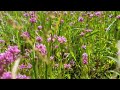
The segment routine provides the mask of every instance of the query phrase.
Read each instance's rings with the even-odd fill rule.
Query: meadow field
[[[119,79],[120,73],[120,15],[120,11],[0,11],[0,79]]]

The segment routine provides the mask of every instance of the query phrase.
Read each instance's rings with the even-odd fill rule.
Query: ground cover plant
[[[120,11],[1,11],[0,14],[0,79],[119,79],[120,73],[119,69],[120,65],[120,41],[119,43],[120,37]]]

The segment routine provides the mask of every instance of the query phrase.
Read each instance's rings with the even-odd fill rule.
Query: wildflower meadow
[[[0,79],[119,79],[120,77],[120,19],[120,11],[0,11]]]

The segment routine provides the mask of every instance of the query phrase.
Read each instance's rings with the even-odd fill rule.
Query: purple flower
[[[115,18],[120,19],[120,15],[119,15]]]
[[[82,32],[81,31],[80,36],[84,36],[85,34],[86,33]]]
[[[58,48],[60,46],[56,45],[55,48]]]
[[[36,44],[36,48],[42,55],[46,55],[47,53],[46,46],[42,44],[38,44],[37,46]]]
[[[28,69],[32,68],[32,66],[29,62],[27,66]]]
[[[86,49],[86,45],[82,45],[82,48],[85,49]]]
[[[16,56],[14,55],[12,55],[14,54],[8,51],[6,51],[4,55],[5,61],[4,63],[7,64],[14,62],[16,60]]]
[[[16,78],[17,79],[30,79],[30,77],[25,75],[18,74]]]
[[[49,42],[52,42],[50,41],[55,42],[55,38],[53,37],[54,38],[50,37],[46,40]]]
[[[90,14],[89,16],[91,19],[94,15],[95,14]]]
[[[64,68],[66,69],[70,69],[71,67],[71,65],[69,64],[64,64]]]
[[[5,58],[5,53],[1,53],[0,56],[0,64],[4,62],[3,61]]]
[[[2,79],[11,79],[12,77],[12,76],[11,72],[4,72],[1,78]]]
[[[73,60],[71,60],[70,63],[71,66],[74,66],[75,65],[75,61]]]
[[[26,68],[26,65],[22,64],[20,65],[19,66],[19,67],[21,70]]]
[[[30,20],[31,23],[36,23],[37,21],[38,20],[34,17],[30,18]]]
[[[62,23],[64,23],[64,20],[59,21]]]
[[[58,40],[61,44],[67,42],[66,38],[62,36],[60,36],[59,35]]]
[[[78,20],[79,22],[83,22],[84,21],[83,17],[79,17]]]
[[[28,65],[24,65],[24,64],[19,65],[19,67],[21,70],[24,69],[28,69],[32,68],[32,66],[29,62]]]
[[[31,17],[35,17],[36,15],[35,16],[35,11],[30,11],[29,13]]]
[[[52,36],[56,39],[58,36],[56,35]]]
[[[42,37],[38,36],[37,35],[36,39],[38,42],[42,42]]]
[[[20,49],[19,51],[18,46],[9,46],[7,51],[8,51],[14,54],[19,54],[20,53]]]
[[[10,64],[10,63],[15,61],[17,57],[17,55],[18,55],[20,51],[17,46],[9,46],[7,50],[3,53],[0,54],[0,64]]]
[[[30,34],[27,32],[23,32],[21,36],[24,38],[30,38]]]
[[[28,13],[24,13],[24,16],[27,17],[30,15]]]
[[[42,26],[38,26],[38,30],[41,30],[42,28]]]
[[[95,14],[96,16],[100,16],[102,13],[100,11],[96,11]]]
[[[88,62],[88,57],[87,53],[83,53],[82,56],[83,64],[87,64]]]
[[[85,32],[92,32],[92,30],[90,29],[86,29]]]
[[[4,40],[0,40],[0,43],[5,43],[5,41]]]
[[[50,60],[53,60],[54,58],[54,56],[50,56]]]

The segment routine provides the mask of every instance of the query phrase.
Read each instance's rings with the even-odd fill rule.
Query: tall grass
[[[29,11],[26,12],[22,11],[1,11],[0,14],[0,40],[5,40],[5,43],[0,43],[0,53],[2,53],[6,50],[9,45],[12,46],[17,45],[21,51],[20,54],[22,57],[18,66],[16,67],[12,70],[12,68],[14,64],[14,62],[10,64],[5,68],[6,72],[11,71],[12,71],[13,75],[13,78],[15,78],[17,74],[15,74],[16,72],[15,68],[17,68],[19,74],[24,74],[31,77],[31,79],[89,79],[94,78],[98,79],[111,78],[112,74],[108,71],[110,70],[114,70],[116,67],[116,63],[109,58],[108,57],[108,56],[112,57],[116,57],[116,54],[117,50],[115,45],[119,39],[119,26],[120,22],[118,18],[115,18],[119,15],[119,11],[100,11],[94,12],[96,11],[62,11],[38,11],[34,12],[37,18],[36,17],[37,21],[36,23],[31,23],[30,20],[30,16],[24,16],[25,13],[32,13]],[[66,38],[66,42],[64,43],[60,43],[56,38],[54,42],[52,41],[48,42],[47,40],[49,37],[54,38],[54,35],[58,36],[62,36]],[[47,53],[46,55],[42,55],[36,48],[36,44],[42,44],[46,46]],[[24,64],[27,65],[30,63],[32,66],[32,68],[26,69],[21,69],[20,70],[19,65]],[[83,63],[83,53],[87,53],[88,57],[87,56],[88,63],[86,64]],[[25,38],[21,37],[22,32],[27,32],[30,34],[30,38]],[[39,43],[36,39],[37,35],[42,37],[43,41]],[[73,60],[75,64],[74,65],[70,64],[71,60]],[[38,26],[42,26],[42,30],[38,30]],[[83,20],[83,21],[78,20],[80,16],[81,18],[82,16]],[[82,48],[83,45],[85,45],[86,49]],[[85,33],[82,37],[81,33]],[[51,56],[55,57],[51,60]],[[56,49],[55,46],[59,46]],[[92,31],[87,31],[87,30],[91,30]],[[28,51],[25,50],[27,49]]]

